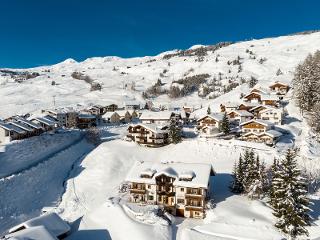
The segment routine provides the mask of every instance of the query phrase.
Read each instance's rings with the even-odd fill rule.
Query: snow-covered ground
[[[93,146],[85,140],[81,140],[73,145],[49,157],[49,158],[35,166],[18,174],[5,178],[0,179],[0,233],[1,233],[18,223],[40,214],[43,207],[50,206],[55,206],[60,200],[61,196],[65,190],[64,185],[74,164],[82,159],[89,152],[93,149]]]
[[[38,163],[47,159],[51,155],[64,149],[78,141],[79,141],[83,138],[83,134],[78,131],[64,131],[64,130],[54,134],[48,133],[18,141],[14,141],[9,144],[5,144],[5,151],[2,153],[0,153],[0,178],[7,177],[13,174],[15,174],[33,166]]]
[[[281,234],[273,227],[274,219],[268,206],[262,201],[250,200],[246,197],[232,194],[228,187],[234,162],[245,147],[252,147],[267,164],[283,153],[286,147],[293,145],[300,148],[299,164],[309,170],[320,169],[320,146],[314,139],[306,122],[295,105],[289,92],[285,109],[289,113],[282,128],[290,133],[274,149],[258,143],[248,143],[236,140],[226,140],[195,138],[187,139],[179,144],[156,149],[151,149],[121,140],[126,131],[126,126],[105,127],[102,138],[105,141],[92,151],[93,147],[83,140],[51,156],[46,160],[19,174],[0,180],[0,233],[15,224],[38,214],[43,206],[58,206],[57,211],[61,216],[72,223],[73,233],[68,239],[129,239],[150,239],[150,235],[156,239],[202,240],[237,239],[282,239]],[[247,79],[253,76],[259,79],[259,85],[267,88],[272,81],[279,80],[290,83],[295,66],[305,58],[308,53],[313,52],[319,48],[320,32],[307,35],[300,35],[249,41],[237,43],[208,54],[202,62],[195,61],[196,57],[175,57],[165,61],[162,57],[165,53],[152,57],[124,59],[114,57],[92,58],[80,63],[70,60],[55,65],[30,69],[39,72],[41,76],[20,84],[7,80],[1,79],[0,96],[3,101],[0,107],[0,118],[53,107],[53,98],[57,106],[81,104],[102,104],[115,103],[122,104],[125,99],[136,99],[144,103],[140,93],[155,83],[164,69],[169,70],[161,80],[167,86],[193,68],[192,74],[208,73],[212,76],[217,76],[220,71],[224,77],[243,77]],[[217,174],[212,178],[213,196],[216,206],[209,211],[205,220],[184,219],[176,218],[172,226],[155,223],[144,223],[130,214],[122,202],[117,201],[122,195],[118,190],[134,162],[142,160],[211,163]],[[247,84],[243,84],[230,92],[214,99],[199,98],[196,94],[173,100],[164,95],[153,100],[157,104],[204,106],[195,113],[200,114],[210,105],[212,111],[218,111],[220,104],[228,101],[240,102],[239,95],[249,90]],[[312,196],[315,203],[312,207],[314,220],[313,225],[309,228],[311,240],[320,237],[319,217],[320,209],[320,197],[317,193]],[[75,71],[79,71],[103,83],[102,91],[90,92],[90,86],[83,81],[73,79],[69,76]],[[26,162],[34,164],[38,161],[31,157],[34,153],[38,160],[45,157],[45,152],[35,147],[32,154],[26,153]],[[237,58],[242,57],[243,72],[239,73],[226,62]],[[124,88],[124,84],[130,84],[133,80],[136,86],[136,91]],[[13,148],[12,153],[17,156],[23,156],[23,149]],[[246,48],[253,52],[256,59],[249,58]],[[280,68],[284,75],[276,76],[276,72]],[[50,144],[50,151],[57,152],[55,146]],[[262,64],[258,63],[260,58],[268,59]],[[51,86],[53,79],[58,85]],[[219,53],[219,62],[215,61]],[[0,168],[4,173],[8,170]],[[14,170],[19,167],[9,167]]]
[[[252,76],[256,77],[261,83],[269,83],[276,80],[282,80],[290,83],[295,66],[305,58],[307,54],[315,52],[319,48],[320,32],[311,34],[287,36],[236,43],[220,49],[214,52],[209,51],[202,62],[197,61],[196,56],[175,57],[168,59],[163,59],[164,53],[152,57],[130,58],[126,59],[115,57],[100,57],[90,58],[80,63],[69,59],[56,65],[39,67],[25,70],[40,72],[40,76],[21,83],[17,83],[4,77],[0,76],[0,94],[2,101],[0,108],[0,119],[15,114],[23,114],[55,106],[64,106],[75,104],[102,104],[115,103],[122,104],[125,99],[136,99],[144,103],[141,95],[144,90],[154,84],[159,77],[168,89],[173,81],[183,77],[187,72],[189,76],[206,73],[211,75],[210,80],[214,77],[218,78],[220,72],[222,76],[222,83],[233,76],[239,82],[241,77],[248,79]],[[179,105],[187,104],[197,106],[201,104],[206,105],[212,101],[200,98],[195,94],[172,101],[166,94],[153,100],[157,104]],[[103,90],[90,92],[90,85],[82,80],[72,79],[71,74],[74,70],[87,75],[103,84]],[[243,70],[238,74],[238,65],[229,65],[228,61],[234,61],[239,55],[241,59]],[[276,76],[276,72],[280,68],[284,75]],[[136,90],[131,90],[130,85],[134,81]],[[258,63],[261,58],[268,59],[262,64]],[[55,81],[56,85],[52,86],[51,82]],[[167,72],[160,77],[165,69]],[[219,62],[215,62],[218,55]],[[248,54],[247,49],[253,53]]]

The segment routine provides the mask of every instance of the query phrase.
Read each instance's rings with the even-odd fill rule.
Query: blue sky
[[[210,0],[71,0],[1,0],[0,23],[0,67],[22,68],[56,63],[68,58],[73,58],[80,61],[93,56],[109,56],[114,55],[124,57],[155,55],[163,51],[174,49],[184,49],[196,44],[211,44],[223,41],[235,41],[272,36],[277,36],[307,30],[320,29],[320,1],[316,0],[230,0],[226,1]]]

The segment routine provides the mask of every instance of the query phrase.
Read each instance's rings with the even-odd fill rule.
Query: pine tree
[[[230,126],[228,117],[226,112],[224,112],[223,118],[221,123],[220,130],[221,131],[225,134],[229,134],[230,132]]]
[[[273,213],[277,218],[276,227],[293,238],[295,238],[300,235],[308,235],[308,231],[305,227],[310,224],[310,217],[308,214],[309,210],[308,206],[309,204],[309,200],[307,196],[307,186],[305,180],[301,175],[301,173],[297,166],[295,158],[295,151],[288,149],[286,156],[279,165],[275,173],[276,177],[274,177],[272,183],[273,195]]]
[[[276,209],[278,207],[277,202],[276,189],[278,189],[280,187],[278,182],[277,180],[279,177],[279,161],[275,158],[271,167],[271,185],[269,191],[269,203],[273,209]]]
[[[240,155],[238,164],[237,162],[235,162],[234,167],[233,173],[232,176],[233,176],[233,180],[230,187],[231,191],[235,193],[242,193],[244,189],[243,186],[243,167],[243,163],[241,153]]]
[[[177,144],[177,143],[181,142],[182,138],[181,140],[181,131],[179,127],[178,128],[177,123],[173,118],[170,122],[169,131],[169,138],[171,143]]]
[[[258,83],[258,80],[254,77],[252,75],[249,81],[249,87],[252,88]]]
[[[211,113],[211,109],[209,105],[207,109],[207,114],[210,115]]]

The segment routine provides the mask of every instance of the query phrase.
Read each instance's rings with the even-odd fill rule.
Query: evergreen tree
[[[252,88],[258,83],[258,80],[254,77],[252,75],[249,81],[249,87]]]
[[[220,130],[221,131],[225,134],[229,134],[230,132],[230,126],[228,117],[226,112],[224,112],[223,118],[221,123]]]
[[[310,217],[308,214],[309,210],[308,206],[309,204],[309,200],[307,196],[307,187],[305,179],[301,175],[301,173],[297,166],[295,158],[295,151],[288,149],[286,156],[277,167],[272,183],[272,197],[273,213],[278,219],[275,226],[288,235],[293,238],[295,238],[300,235],[308,235],[308,231],[305,227],[310,224]]]
[[[280,174],[279,167],[279,161],[275,158],[271,167],[271,185],[269,191],[269,203],[273,209],[276,209],[278,207],[277,202],[276,190],[279,186],[279,184],[277,181],[278,178],[279,180],[279,172]]]
[[[207,114],[210,115],[211,113],[211,109],[209,105],[207,109]]]
[[[233,180],[230,187],[231,191],[235,193],[242,193],[244,189],[243,186],[243,177],[244,179],[243,170],[243,163],[241,153],[239,159],[238,165],[236,161],[234,165],[233,176]]]
[[[182,138],[181,140],[181,130],[179,126],[178,126],[176,121],[173,118],[170,122],[169,131],[169,136],[170,142],[176,144],[180,142],[181,142]]]

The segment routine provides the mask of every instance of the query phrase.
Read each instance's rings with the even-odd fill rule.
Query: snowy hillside
[[[148,239],[154,235],[154,239],[173,240],[192,240],[243,239],[247,240],[284,239],[284,235],[274,227],[275,218],[265,200],[251,199],[244,195],[232,193],[229,189],[234,163],[245,149],[252,148],[269,168],[275,158],[282,156],[286,149],[294,146],[299,148],[298,162],[300,167],[311,173],[320,174],[320,144],[315,141],[309,127],[292,100],[292,90],[288,91],[284,98],[286,114],[281,125],[275,127],[284,133],[279,142],[271,147],[262,143],[242,141],[238,139],[202,138],[194,134],[190,137],[185,137],[181,143],[168,145],[160,148],[147,148],[132,142],[124,141],[128,128],[127,124],[102,123],[98,126],[102,143],[94,146],[87,140],[83,131],[64,131],[50,135],[45,134],[6,145],[6,153],[0,153],[2,164],[0,184],[0,235],[13,226],[40,214],[44,207],[52,207],[62,218],[70,223],[72,230],[68,239],[129,239]],[[120,105],[127,100],[136,100],[144,104],[146,100],[142,96],[153,86],[159,87],[161,94],[148,98],[155,104],[171,107],[184,105],[202,107],[191,114],[198,115],[206,112],[208,104],[212,112],[219,111],[220,103],[233,102],[241,102],[240,95],[249,91],[248,82],[252,77],[258,79],[258,84],[263,88],[278,80],[290,84],[295,67],[310,53],[314,52],[320,48],[320,32],[303,35],[296,35],[211,46],[196,45],[187,50],[166,52],[153,57],[147,57],[123,59],[118,57],[94,57],[78,63],[71,58],[55,65],[26,69],[0,69],[0,119],[17,114],[33,113],[48,108],[69,106],[98,104],[105,105],[113,103]],[[211,201],[206,208],[207,213],[205,219],[174,218],[167,220],[156,215],[150,206],[131,205],[126,201],[127,193],[121,189],[128,184],[125,180],[129,171],[137,161],[152,161],[156,163],[202,163],[211,164],[216,176],[211,176]],[[312,199],[312,226],[307,226],[311,239],[320,239],[320,192],[309,194]],[[181,96],[174,98],[170,93],[172,86],[187,89]],[[202,76],[196,87],[187,88],[184,79],[198,81],[198,76]],[[101,83],[102,89],[92,91],[93,83]],[[194,133],[194,126],[184,126],[184,131]]]
[[[205,97],[199,97],[197,92],[181,98],[174,99],[175,105],[191,104],[196,105],[209,103],[208,98],[213,98],[221,94],[223,86],[227,87],[231,83],[240,83],[255,76],[262,85],[277,80],[291,82],[293,68],[306,57],[308,53],[312,53],[319,48],[320,38],[320,32],[304,35],[297,35],[235,43],[218,49],[211,46],[206,48],[198,45],[191,48],[191,52],[198,52],[198,56],[190,56],[187,51],[182,52],[174,51],[163,53],[153,57],[132,58],[126,59],[115,57],[94,57],[78,63],[70,58],[56,65],[39,67],[31,69],[18,70],[38,73],[41,75],[18,83],[8,76],[0,75],[0,94],[2,101],[0,108],[0,117],[4,118],[14,114],[23,114],[45,108],[51,108],[55,105],[62,106],[77,104],[100,104],[117,103],[121,105],[125,99],[135,99],[144,103],[145,101],[142,97],[142,92],[156,83],[159,78],[163,84],[163,88],[169,89],[173,81],[186,77],[201,74],[209,74],[205,84],[213,85],[215,90]],[[90,91],[91,85],[84,81],[75,79],[70,76],[74,72],[78,72],[102,84],[102,91]],[[157,103],[172,105],[172,101],[166,93],[152,100]],[[278,76],[276,74],[279,68],[283,74]],[[203,55],[202,49],[206,49]],[[55,85],[51,85],[54,80]]]

